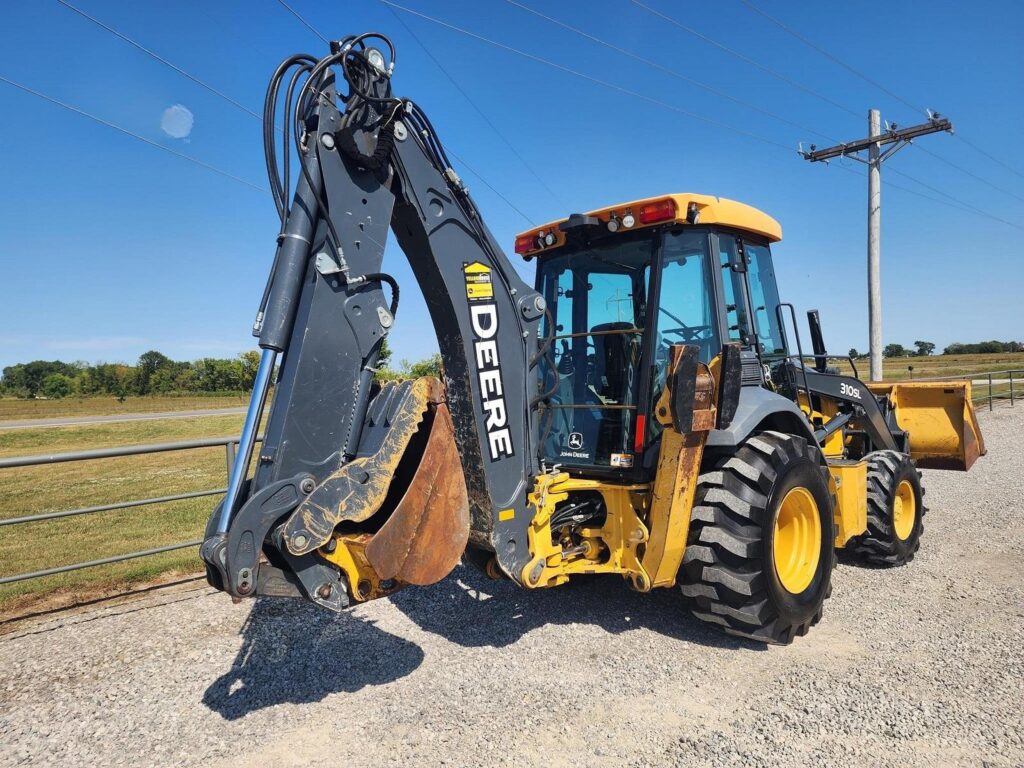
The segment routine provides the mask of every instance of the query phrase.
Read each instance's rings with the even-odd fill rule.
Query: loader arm
[[[395,53],[388,40],[372,33],[335,42],[327,57],[295,56],[281,64],[268,92],[269,120],[276,112],[276,92],[289,71],[295,75],[288,92],[296,91],[294,130],[301,171],[291,203],[287,205],[288,182],[281,183],[272,143],[267,160],[282,215],[282,230],[257,329],[263,356],[227,495],[211,518],[201,552],[211,583],[234,596],[296,594],[337,611],[358,591],[387,591],[391,579],[363,579],[359,559],[376,557],[382,563],[417,561],[402,573],[436,574],[452,566],[467,542],[494,553],[500,569],[515,580],[529,560],[527,496],[538,473],[536,401],[540,388],[538,365],[544,345],[538,334],[545,307],[543,297],[521,280],[487,228],[421,108],[392,94],[390,78]],[[394,232],[427,303],[443,361],[443,387],[424,380],[380,386],[373,381],[381,344],[393,326],[399,285],[380,270],[389,230]],[[274,365],[279,362],[275,391],[251,480],[246,478]],[[431,541],[415,551],[409,535],[436,536],[438,526],[425,523],[430,515],[444,515],[445,541]],[[382,284],[390,284],[391,302],[386,300]],[[271,143],[278,132],[271,121],[269,134]]]

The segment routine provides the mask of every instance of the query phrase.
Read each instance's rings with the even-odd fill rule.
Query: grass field
[[[72,397],[56,400],[31,400],[0,396],[0,421],[54,418],[68,416],[111,415],[137,413],[209,409],[244,406],[248,403],[248,395],[240,394],[202,396],[195,395],[128,397],[121,403],[114,396]]]
[[[0,519],[136,499],[224,487],[226,483],[225,449],[217,448],[0,470]],[[83,561],[200,538],[204,522],[218,498],[209,497],[0,528],[0,576]],[[242,415],[0,431],[0,456],[9,456],[235,435],[240,431]],[[191,548],[111,565],[0,586],[0,611],[11,611],[45,593],[61,592],[72,600],[98,588],[144,581],[170,571],[195,571],[200,567],[196,552]]]
[[[225,452],[217,448],[25,468],[0,470],[0,519],[221,487],[226,484]],[[216,496],[29,524],[0,527],[0,576],[99,558],[199,538]],[[115,446],[238,435],[242,420],[240,415],[11,430],[0,430],[0,457]],[[71,601],[108,589],[146,581],[171,572],[194,572],[201,567],[195,550],[189,549],[0,587],[0,613],[19,611],[40,598]],[[22,401],[0,398],[0,420],[119,413],[155,412],[245,405],[244,396],[130,398],[119,404],[114,398],[76,398],[54,401]],[[907,378],[907,364],[914,365],[914,378],[964,373],[971,375],[1010,368],[1024,368],[1024,353],[987,355],[943,356],[886,360],[886,379]],[[985,387],[975,386],[976,407],[984,408]],[[1008,384],[995,385],[995,394],[1006,396]],[[867,376],[867,360],[857,362],[862,376]]]
[[[913,366],[913,379],[921,378],[983,373],[1011,369],[1024,370],[1024,352],[1014,353],[980,354],[966,355],[936,355],[925,357],[887,358],[883,360],[883,377],[887,380],[900,380],[910,378],[909,366]],[[859,376],[864,379],[868,378],[869,362],[867,358],[855,360]],[[847,370],[848,366],[839,365]]]

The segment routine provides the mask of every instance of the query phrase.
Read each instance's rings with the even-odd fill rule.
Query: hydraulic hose
[[[398,283],[393,277],[386,273],[380,272],[375,272],[348,279],[350,283],[377,281],[387,283],[391,289],[392,295],[389,310],[393,318],[396,314],[399,301],[399,296],[400,292]]]

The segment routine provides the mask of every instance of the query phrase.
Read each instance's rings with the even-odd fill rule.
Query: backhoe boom
[[[527,561],[527,495],[538,466],[533,400],[538,393],[539,327],[545,309],[543,297],[519,278],[481,219],[468,192],[449,165],[437,136],[417,105],[393,96],[388,71],[377,66],[383,55],[367,44],[375,35],[334,43],[331,55],[314,63],[312,57],[292,57],[307,79],[297,101],[296,146],[302,168],[292,205],[286,211],[259,334],[265,361],[281,352],[279,375],[252,481],[235,489],[212,520],[203,552],[213,582],[237,597],[261,592],[259,553],[263,548],[277,590],[293,570],[306,597],[332,608],[343,607],[337,579],[330,579],[312,553],[330,543],[336,527],[344,523],[370,520],[385,501],[400,460],[421,425],[434,421],[439,404],[448,410],[461,466],[448,470],[465,478],[472,541],[496,554],[499,565],[515,579]],[[408,410],[392,414],[406,430],[404,441],[391,440],[369,414],[378,391],[374,377],[380,346],[393,325],[398,285],[380,270],[389,229],[393,230],[426,299],[444,363],[445,396],[419,400],[414,396],[386,396]],[[242,477],[250,459],[244,439],[234,475]],[[348,95],[336,94],[333,65],[345,74]],[[253,408],[257,415],[267,389],[254,391]],[[391,285],[390,307],[381,288],[385,282]]]

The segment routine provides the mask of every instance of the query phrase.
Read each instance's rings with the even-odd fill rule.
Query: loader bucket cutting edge
[[[920,468],[967,471],[986,450],[972,402],[970,381],[949,382],[909,382],[869,384],[869,388],[875,395],[887,395],[893,406],[898,426],[909,434],[911,456]]]

